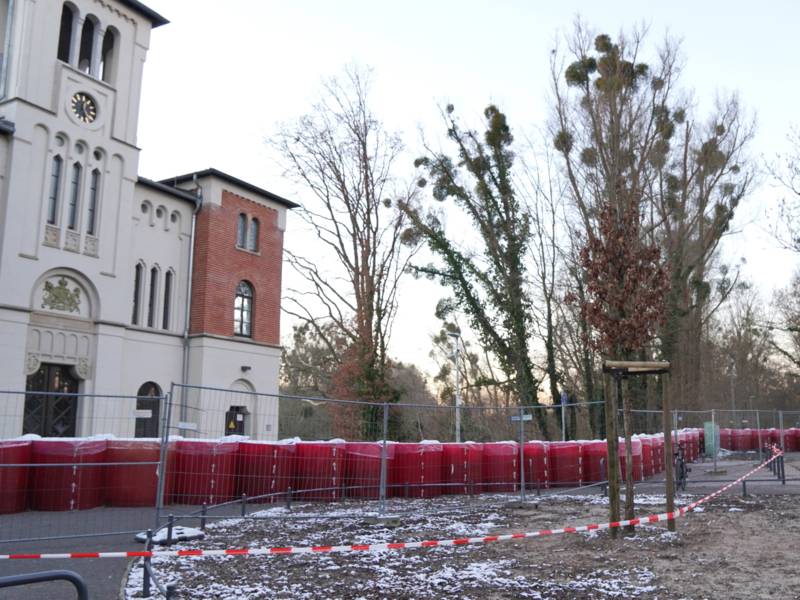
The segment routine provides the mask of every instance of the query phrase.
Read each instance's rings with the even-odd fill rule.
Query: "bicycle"
[[[688,473],[692,470],[687,465],[684,456],[684,448],[683,444],[680,444],[674,456],[673,464],[674,464],[675,488],[685,492],[688,477]]]

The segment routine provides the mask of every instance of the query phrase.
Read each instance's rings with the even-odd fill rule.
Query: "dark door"
[[[76,430],[78,399],[78,380],[71,375],[71,367],[65,365],[45,364],[40,365],[39,370],[27,379],[27,390],[23,421],[23,433],[33,433],[48,437],[68,437],[75,436]]]
[[[248,413],[247,408],[243,406],[231,406],[229,410],[225,414],[225,435],[245,435],[245,420]]]
[[[137,411],[143,411],[143,417],[136,417],[135,426],[135,437],[156,438],[159,434],[159,423],[160,411],[161,389],[156,383],[151,382],[147,382],[139,388],[137,395],[136,407]],[[150,412],[146,417],[144,414],[148,411]]]

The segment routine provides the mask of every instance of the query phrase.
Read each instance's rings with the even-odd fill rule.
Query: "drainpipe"
[[[184,386],[188,384],[189,362],[189,337],[191,317],[194,246],[196,227],[196,221],[197,215],[201,208],[203,200],[202,189],[197,182],[196,174],[193,179],[197,201],[194,209],[192,213],[189,256],[188,257],[188,274],[186,282],[186,289],[185,312],[183,338],[181,382]],[[185,388],[181,388],[180,401],[179,421],[186,421],[188,406],[187,408],[186,399]]]
[[[0,67],[0,100],[5,99],[7,95],[7,89],[8,71],[10,63],[12,45],[11,40],[13,33],[13,19],[15,8],[15,0],[9,0],[8,8],[6,17],[5,38],[5,43],[3,49],[2,65]]]

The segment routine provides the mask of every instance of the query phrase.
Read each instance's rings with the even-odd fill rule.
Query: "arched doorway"
[[[25,402],[23,421],[23,434],[32,433],[47,437],[73,437],[76,433],[78,402],[78,379],[73,376],[71,366],[46,363],[42,363],[37,371],[28,376],[26,388],[27,392]]]
[[[162,393],[161,389],[155,382],[146,382],[138,389],[136,405],[137,415],[135,426],[135,437],[140,438],[157,438],[159,434],[160,404]]]

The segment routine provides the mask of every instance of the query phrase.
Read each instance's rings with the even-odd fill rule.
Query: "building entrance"
[[[23,433],[32,433],[47,437],[70,437],[76,434],[78,399],[76,395],[78,391],[78,380],[71,373],[71,366],[43,363],[37,372],[27,377],[26,394],[23,422]]]

